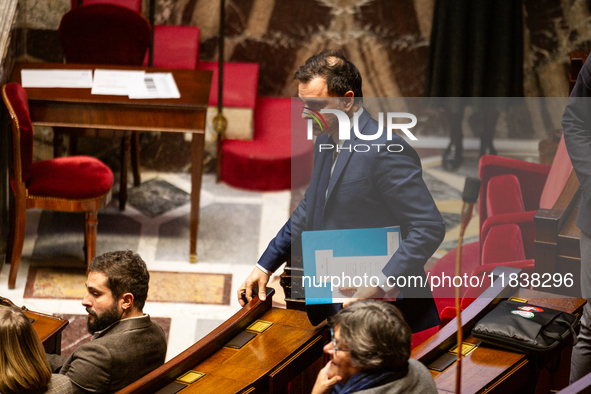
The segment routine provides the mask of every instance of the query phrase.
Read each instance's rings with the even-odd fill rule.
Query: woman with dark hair
[[[21,310],[13,306],[0,305],[0,357],[0,393],[5,394],[69,394],[73,393],[70,381],[66,376],[52,374],[42,343],[33,328],[31,323]]]
[[[311,394],[333,393],[338,394],[362,393],[367,394],[416,393],[437,393],[435,382],[426,367],[418,361],[409,358],[412,333],[397,307],[385,302],[367,299],[354,302],[333,316],[330,321],[332,341],[325,345],[324,351],[331,356],[331,361],[320,371]]]

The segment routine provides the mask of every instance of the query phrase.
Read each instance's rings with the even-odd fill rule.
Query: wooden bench
[[[324,324],[314,327],[310,325],[305,312],[275,308],[271,307],[274,290],[268,289],[266,301],[261,302],[257,296],[233,316],[205,337],[183,352],[154,371],[118,392],[118,394],[146,394],[181,389],[183,394],[194,393],[276,393],[283,392],[291,382],[291,392],[309,393],[319,370],[323,366],[322,347],[328,339]],[[227,347],[227,343],[238,335],[246,332],[254,334],[253,338],[239,349]],[[272,323],[264,332],[258,332],[247,329],[256,320]],[[204,375],[193,383],[187,383],[177,380],[189,371]]]

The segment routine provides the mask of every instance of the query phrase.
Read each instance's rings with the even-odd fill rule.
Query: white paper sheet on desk
[[[143,80],[143,84],[133,86],[138,89],[132,89],[129,94],[130,99],[168,98],[180,98],[180,93],[171,73],[146,73]]]
[[[115,70],[97,69],[94,72],[94,79],[92,87],[91,94],[104,95],[120,95],[127,96],[132,91],[136,89],[143,84],[143,81],[145,72],[143,71]]]
[[[23,87],[28,88],[91,88],[93,84],[92,70],[57,70],[35,69],[23,69],[21,72],[21,82]]]

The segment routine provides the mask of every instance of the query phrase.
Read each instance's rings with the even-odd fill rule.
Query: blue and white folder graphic
[[[354,290],[347,290],[372,284],[376,285],[385,277],[382,270],[400,245],[400,227],[384,228],[310,231],[302,232],[302,243],[304,276],[303,281],[306,297],[306,304],[327,304],[344,302],[353,295]]]

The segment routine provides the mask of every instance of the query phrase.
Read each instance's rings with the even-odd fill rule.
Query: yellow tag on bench
[[[204,376],[205,376],[205,374],[200,372],[193,371],[189,371],[178,378],[177,381],[190,384],[193,383]]]
[[[466,356],[471,352],[478,347],[474,344],[468,343],[462,343],[462,356]],[[456,354],[457,356],[458,350],[458,346],[456,345],[455,347],[450,350],[449,349],[449,353]]]
[[[253,331],[255,332],[262,333],[274,323],[266,321],[261,320],[257,320],[249,326],[248,325],[247,330]]]

